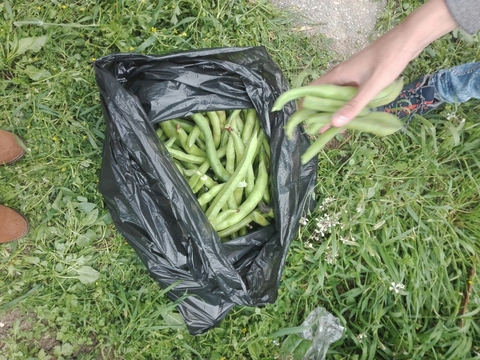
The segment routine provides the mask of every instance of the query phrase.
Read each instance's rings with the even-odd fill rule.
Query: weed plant
[[[338,59],[322,36],[310,38],[292,30],[292,18],[264,1],[170,0],[44,1],[2,0],[0,7],[0,127],[20,135],[27,142],[27,156],[14,166],[0,167],[0,203],[16,208],[28,216],[32,228],[26,239],[0,247],[0,359],[293,359],[307,343],[295,338],[296,329],[313,309],[324,306],[346,329],[341,339],[330,346],[327,359],[480,359],[480,289],[478,285],[480,194],[478,101],[446,106],[425,118],[416,117],[405,130],[384,139],[349,133],[338,137],[338,145],[320,154],[316,210],[306,216],[288,254],[277,301],[263,308],[236,307],[219,326],[200,336],[190,336],[174,306],[148,274],[134,252],[114,228],[96,186],[105,129],[91,63],[96,58],[121,51],[154,54],[211,47],[264,45],[294,87],[298,84],[298,74],[308,74],[305,83],[331,67]],[[439,69],[479,59],[478,39],[456,31],[430,45],[405,71],[407,81]],[[379,24],[379,33],[389,30],[419,4],[419,0],[389,1]]]

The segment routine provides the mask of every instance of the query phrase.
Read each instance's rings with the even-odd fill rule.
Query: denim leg
[[[447,69],[439,70],[432,75],[432,80],[437,94],[440,99],[447,103],[460,103],[465,102],[472,98],[480,99],[480,62],[472,62]]]

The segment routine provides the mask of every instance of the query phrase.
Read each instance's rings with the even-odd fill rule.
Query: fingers
[[[324,132],[330,128],[332,126],[328,125],[325,125],[325,126],[321,128],[319,132],[320,134]]]
[[[333,127],[342,127],[349,123],[353,119],[366,107],[368,106],[369,102],[377,96],[383,88],[389,84],[384,84],[385,80],[390,81],[389,76],[379,81],[377,77],[372,77],[373,81],[367,81],[359,87],[358,93],[334,114],[333,114],[330,122]]]
[[[357,96],[356,96],[349,101],[341,108],[334,114],[333,114],[330,122],[332,126],[336,127],[340,127],[344,126],[359,114],[362,109],[367,105],[370,99],[365,97],[361,97],[359,101]]]
[[[355,75],[344,65],[350,61],[348,61],[338,65],[322,76],[311,83],[312,85],[329,84],[354,86],[358,86],[362,82],[358,75]],[[368,94],[362,94],[359,87],[359,93],[349,101],[338,111],[332,116],[331,122],[331,126],[338,127],[342,127],[355,117],[369,101],[367,98]],[[321,133],[328,129],[329,126],[321,129]],[[373,94],[372,99],[373,97],[377,94]],[[353,73],[360,73],[354,71]]]

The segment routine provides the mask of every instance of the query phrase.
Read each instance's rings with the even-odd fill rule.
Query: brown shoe
[[[24,142],[17,136],[9,132],[4,130],[0,130],[0,165],[6,165],[11,164],[17,161],[22,158],[25,153],[24,149],[19,145]]]
[[[3,205],[0,205],[0,244],[14,241],[19,239],[23,237],[27,234],[29,230],[29,226],[27,221],[24,216],[12,209]]]

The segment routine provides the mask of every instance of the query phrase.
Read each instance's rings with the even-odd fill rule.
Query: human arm
[[[423,5],[416,9],[394,28],[380,37],[371,44],[345,61],[337,65],[324,75],[317,79],[311,84],[328,84],[358,86],[359,90],[356,95],[332,116],[331,125],[337,127],[343,126],[356,116],[380,91],[394,81],[402,72],[411,60],[418,56],[427,45],[458,27],[457,23],[450,12],[444,0],[430,0]]]

